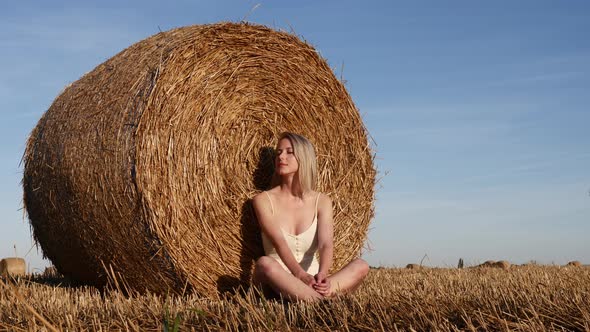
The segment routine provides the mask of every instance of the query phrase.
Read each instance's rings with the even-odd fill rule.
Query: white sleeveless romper
[[[303,269],[309,274],[314,275],[319,272],[319,262],[316,256],[317,248],[318,250],[317,227],[317,209],[319,197],[319,192],[316,200],[314,220],[307,230],[297,235],[291,234],[281,229],[289,248],[293,254],[296,260]],[[266,255],[275,259],[286,271],[291,272],[281,259],[275,249],[270,239],[262,231],[262,239],[264,250]],[[272,213],[274,216],[274,209],[270,195],[266,192],[265,192],[271,204]]]

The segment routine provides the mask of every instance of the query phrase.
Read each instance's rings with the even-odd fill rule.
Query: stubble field
[[[50,331],[57,330],[80,331],[221,331],[316,331],[327,330],[350,331],[458,331],[590,331],[590,267],[525,266],[509,268],[421,269],[416,270],[383,268],[372,269],[363,285],[356,293],[310,304],[285,302],[263,299],[250,290],[240,294],[222,296],[218,299],[206,299],[194,295],[176,296],[137,295],[126,296],[114,286],[108,290],[102,291],[89,287],[69,287],[64,279],[54,278],[32,277],[15,281],[3,280],[0,284],[0,330],[19,331]]]

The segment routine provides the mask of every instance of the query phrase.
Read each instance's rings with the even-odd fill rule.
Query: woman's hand
[[[314,277],[316,283],[313,287],[319,294],[325,297],[327,297],[331,295],[331,285],[326,273],[322,272],[317,273]]]
[[[314,287],[316,283],[315,277],[307,273],[304,272],[297,276],[302,282],[311,287]]]

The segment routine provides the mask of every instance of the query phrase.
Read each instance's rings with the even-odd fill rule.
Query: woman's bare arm
[[[333,215],[332,200],[327,195],[321,194],[318,205],[318,247],[320,263],[319,274],[323,274],[326,278],[333,261]]]

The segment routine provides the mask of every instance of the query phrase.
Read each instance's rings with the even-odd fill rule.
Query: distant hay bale
[[[406,267],[406,269],[422,269],[422,266],[418,264],[407,264]]]
[[[269,186],[273,165],[273,149],[277,136],[285,130],[306,135],[315,146],[318,157],[318,189],[333,198],[335,232],[334,270],[360,255],[373,213],[375,173],[368,136],[358,112],[345,88],[316,50],[293,35],[250,24],[221,23],[180,28],[157,34],[131,46],[97,67],[67,88],[59,95],[31,133],[24,157],[24,201],[36,241],[60,272],[74,281],[104,286],[108,279],[103,267],[109,267],[133,289],[159,292],[191,290],[209,295],[249,282],[254,259],[262,254],[259,232],[249,199]]]
[[[477,265],[477,267],[493,267],[496,262],[492,260],[488,260],[481,264]]]
[[[577,267],[582,266],[581,262],[577,261],[572,261],[568,262],[566,266],[570,266]]]
[[[508,263],[510,262],[503,260],[501,260],[496,262],[491,266],[493,267],[505,269],[509,269],[511,267],[511,263]]]
[[[498,261],[488,260],[481,264],[476,267],[491,268],[497,268],[508,269],[512,266],[511,265],[508,261],[502,260]]]
[[[3,258],[0,262],[0,276],[6,277],[11,276],[22,276],[26,275],[26,263],[23,258],[15,257],[10,257],[8,258]]]

